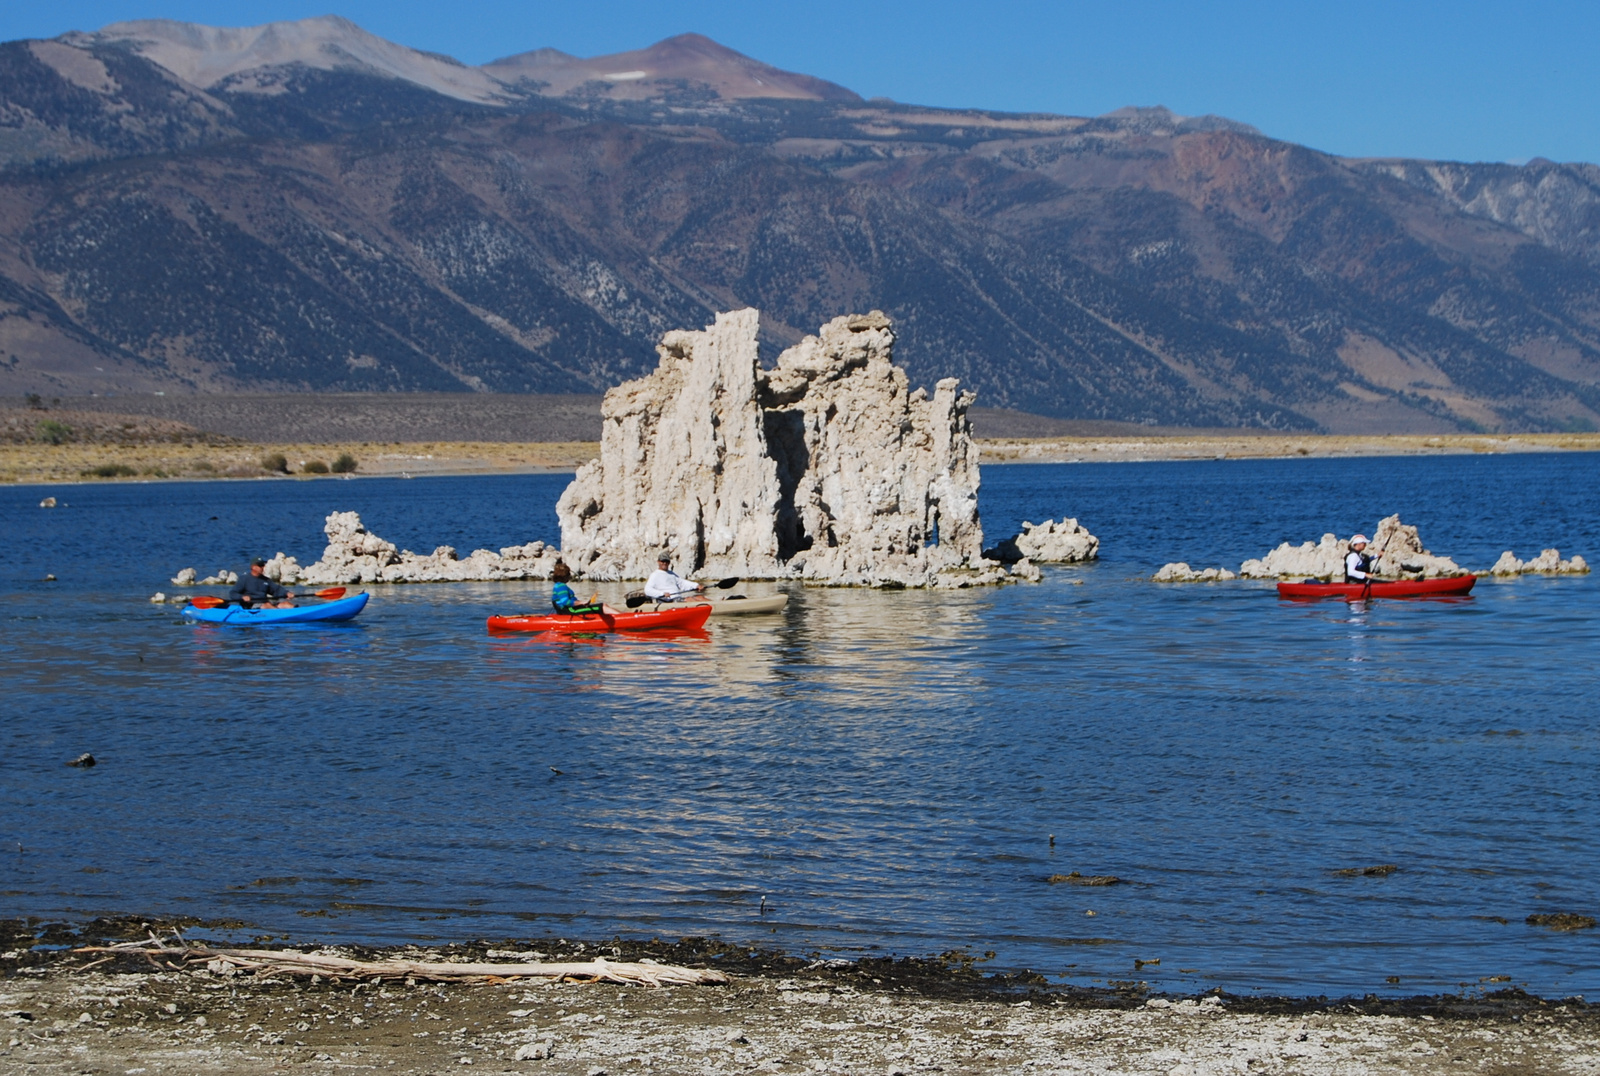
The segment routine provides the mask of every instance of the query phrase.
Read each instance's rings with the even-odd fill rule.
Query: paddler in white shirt
[[[1345,559],[1345,583],[1350,584],[1370,584],[1379,578],[1372,573],[1373,559],[1364,552],[1369,543],[1367,537],[1361,533],[1352,536],[1349,545],[1350,550]]]
[[[654,601],[662,602],[679,600],[688,595],[703,590],[703,585],[682,579],[670,569],[670,556],[663,552],[658,558],[656,571],[651,574],[644,587],[645,594]]]

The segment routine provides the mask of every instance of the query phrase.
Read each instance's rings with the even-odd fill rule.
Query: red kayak
[[[1348,600],[1362,600],[1368,598],[1390,598],[1460,596],[1470,592],[1476,581],[1476,576],[1469,574],[1462,576],[1430,579],[1383,581],[1370,584],[1309,582],[1295,583],[1282,581],[1276,585],[1281,598],[1304,599],[1337,598]]]
[[[643,631],[667,628],[678,629],[695,629],[703,627],[713,610],[710,604],[693,604],[623,612],[611,615],[601,613],[492,616],[487,619],[487,630],[503,632],[540,632],[583,633],[625,631]]]

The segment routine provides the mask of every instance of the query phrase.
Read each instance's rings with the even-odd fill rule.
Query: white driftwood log
[[[286,950],[219,949],[202,946],[176,946],[128,943],[110,947],[84,947],[75,951],[87,953],[138,953],[151,959],[176,957],[185,962],[198,961],[266,974],[323,975],[332,978],[383,979],[413,978],[440,981],[469,979],[570,978],[654,986],[728,983],[729,977],[720,971],[655,964],[609,961],[598,957],[591,961],[562,963],[445,963],[402,960],[360,961],[342,957]]]

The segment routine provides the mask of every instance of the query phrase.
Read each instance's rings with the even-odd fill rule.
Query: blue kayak
[[[182,615],[188,619],[205,623],[248,626],[347,621],[359,614],[368,601],[369,594],[361,593],[346,598],[318,604],[287,608],[246,609],[237,605],[217,608],[203,609],[191,605],[183,608]]]

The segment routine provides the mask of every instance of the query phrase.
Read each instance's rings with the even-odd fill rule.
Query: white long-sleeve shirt
[[[1345,565],[1345,572],[1347,579],[1365,580],[1369,578],[1369,572],[1363,568],[1363,564],[1368,562],[1368,557],[1361,553],[1352,551],[1347,554]]]
[[[685,594],[693,592],[697,589],[696,585],[683,579],[670,570],[657,568],[649,577],[644,588],[645,594],[651,598],[671,600]]]

